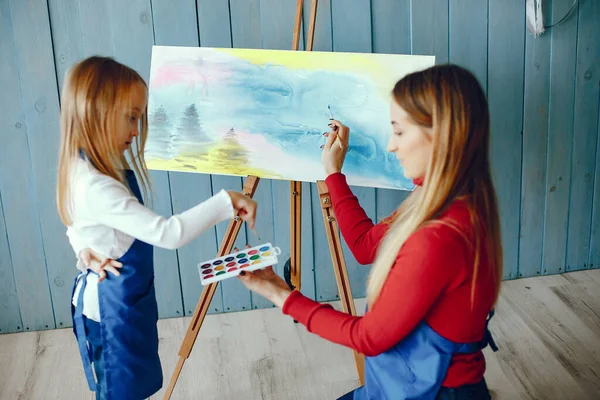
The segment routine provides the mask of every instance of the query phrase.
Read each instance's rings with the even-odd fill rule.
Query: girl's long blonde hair
[[[393,98],[415,123],[427,128],[431,128],[433,149],[422,187],[417,188],[401,205],[393,217],[389,219],[390,227],[379,249],[367,283],[367,300],[369,305],[374,304],[405,241],[416,231],[427,224],[441,222],[435,220],[456,198],[464,198],[467,202],[475,234],[467,239],[475,250],[471,294],[471,305],[474,301],[476,281],[482,256],[480,249],[485,248],[485,263],[490,269],[482,273],[493,273],[496,281],[495,301],[498,295],[502,276],[503,264],[497,199],[490,172],[489,153],[489,113],[485,95],[477,80],[469,71],[455,65],[439,65],[406,76],[397,83],[393,90]],[[454,229],[458,228],[446,222]]]
[[[83,153],[98,171],[119,181],[126,184],[123,172],[131,164],[135,172],[141,178],[144,196],[149,192],[150,182],[144,159],[144,151],[148,129],[147,107],[142,111],[140,132],[136,140],[136,151],[129,147],[130,163],[119,150],[115,135],[115,129],[118,118],[126,118],[126,113],[131,107],[131,94],[136,84],[142,84],[147,88],[145,81],[136,71],[108,57],[92,56],[76,64],[67,75],[61,98],[61,115],[60,119],[61,139],[58,170],[57,199],[58,212],[63,223],[67,226],[72,225],[70,186],[71,174],[74,160]]]

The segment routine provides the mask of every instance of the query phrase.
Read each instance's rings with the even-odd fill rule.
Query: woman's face
[[[431,129],[423,127],[414,123],[408,114],[398,105],[396,101],[392,100],[390,110],[392,129],[392,135],[389,141],[387,151],[394,153],[402,166],[406,177],[412,179],[423,178],[426,172],[426,169],[432,154],[433,145],[431,139]]]

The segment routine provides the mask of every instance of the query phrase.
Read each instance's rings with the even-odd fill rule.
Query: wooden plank
[[[22,102],[32,167],[39,221],[46,261],[47,272],[54,309],[55,322],[60,326],[67,326],[71,320],[70,300],[72,292],[72,270],[74,263],[74,255],[65,234],[66,229],[60,220],[57,211],[55,198],[59,143],[59,106],[48,10],[46,1],[39,0],[31,2],[11,2],[11,10],[14,40],[19,71]],[[31,26],[37,27],[32,31]]]
[[[83,39],[81,27],[81,19],[79,6],[70,2],[66,2],[61,0],[48,0],[48,7],[49,11],[52,36],[54,60],[59,88],[61,92],[66,72],[69,67],[81,59],[83,54]]]
[[[231,41],[231,26],[228,0],[197,0],[198,27],[200,38],[200,45],[206,47],[220,47],[229,48],[232,46]]]
[[[594,190],[594,194],[592,218],[590,238],[589,268],[600,268],[600,140],[597,140],[596,154]],[[597,133],[597,138],[600,138],[600,117],[598,118]]]
[[[436,64],[442,64],[447,63],[449,58],[448,49],[449,45],[448,28],[449,3],[448,0],[421,0],[417,1],[412,1],[411,15],[412,27],[412,54],[419,55],[436,55]]]
[[[30,127],[25,115],[31,116],[30,80],[36,79],[28,75],[27,65],[23,70],[18,70],[18,65],[25,61],[22,52],[28,52],[24,48],[23,29],[18,29],[18,42],[14,36],[14,25],[24,24],[28,20],[19,8],[30,4],[15,4],[7,2],[0,2],[0,46],[0,74],[3,78],[2,89],[3,94],[0,98],[0,144],[0,191],[2,195],[5,223],[11,253],[12,263],[22,323],[12,329],[17,331],[55,328],[55,324],[44,254],[43,243],[36,201],[35,184],[28,145],[28,131],[35,128],[35,123]],[[23,93],[20,84],[28,86],[27,93]]]
[[[14,274],[5,221],[4,210],[1,193],[0,196],[0,334],[18,332],[17,327],[23,326],[19,310],[19,304],[17,291]],[[4,126],[0,124],[0,127]]]
[[[579,6],[577,37],[577,60],[575,82],[575,98],[573,136],[573,154],[569,209],[568,241],[566,269],[568,271],[588,268],[590,248],[590,231],[592,219],[592,200],[594,188],[593,178],[596,161],[596,148],[594,144],[598,142],[597,128],[599,108],[599,88],[597,76],[600,72],[600,46],[598,42],[600,35],[600,2],[582,2]]]
[[[258,49],[263,48],[262,41],[262,28],[260,0],[230,0],[231,33],[232,41],[232,47],[237,48],[251,48]]]
[[[110,3],[106,1],[96,1],[78,0],[79,12],[80,19],[79,22],[80,26],[75,28],[73,36],[77,35],[78,30],[81,30],[81,36],[83,43],[83,54],[81,58],[97,55],[106,56],[111,56],[115,54],[113,35],[111,28],[111,14],[109,9]]]
[[[398,54],[410,54],[411,48],[410,0],[372,0],[372,4],[371,8],[372,14],[372,22],[373,52],[377,53]]]
[[[536,38],[530,34],[526,34],[525,57],[525,85],[524,102],[522,180],[521,191],[520,238],[518,266],[518,277],[524,277],[535,276],[541,274],[543,240],[544,210],[543,206],[546,194],[545,186],[548,121],[549,88],[550,70],[550,53],[551,35],[547,33]],[[551,11],[549,7],[544,7],[544,20],[548,20]]]
[[[195,0],[151,0],[152,14],[152,20],[154,32],[154,44],[158,45],[173,46],[188,46],[195,47],[199,46],[198,25],[196,11],[196,4]]]
[[[296,1],[264,0],[260,0],[260,18],[262,38],[262,48],[278,50],[292,50],[292,42],[296,13]],[[303,15],[306,26],[308,30],[308,18],[310,10],[310,2],[303,8]],[[256,41],[255,45],[259,44]]]
[[[331,2],[326,0],[318,1],[316,20],[315,23],[315,31],[313,41],[313,51],[332,51],[332,29],[331,25],[332,21],[331,16]],[[310,12],[312,5],[312,0],[304,0],[303,25],[304,30],[305,44],[307,41],[308,30],[309,24]],[[303,44],[301,40],[300,49],[303,49]]]
[[[333,1],[332,6],[333,50],[337,52],[360,52],[371,53],[371,7],[369,0],[353,0],[348,2]],[[330,263],[331,255],[326,238],[322,230],[323,222],[317,189],[317,195],[314,199],[313,210],[313,228],[315,232],[315,272],[316,290],[319,300],[330,300],[339,299],[334,272]],[[343,251],[354,297],[362,297],[365,293],[365,287],[369,269],[359,265],[349,249],[345,241],[343,241]],[[376,215],[375,188],[352,187],[352,191],[359,199],[363,207],[371,218],[375,219]],[[317,240],[323,243],[317,247],[316,244]]]
[[[495,355],[497,357],[502,370],[517,389],[522,399],[579,398],[586,398],[578,384],[567,371],[556,354],[550,351],[543,337],[539,337],[536,330],[530,324],[536,318],[529,314],[524,318],[515,311],[521,302],[502,296],[498,304],[497,312],[491,323],[490,329],[500,349]]]
[[[391,0],[374,0],[372,3],[373,23],[372,27],[373,33],[373,52],[377,53],[398,54],[410,54],[411,50],[410,11],[410,0],[403,0],[399,1]],[[380,189],[376,189],[376,223],[389,216],[411,192],[400,190]],[[388,133],[391,135],[391,127]]]
[[[217,254],[216,232],[214,227],[176,252],[155,249],[155,267],[168,276],[169,283],[161,294],[161,303],[166,310],[170,310],[172,316],[192,315],[202,290],[199,280],[197,265],[201,260],[213,258]],[[154,30],[154,44],[159,45],[186,46],[198,46],[199,42],[198,36],[195,1],[189,0],[184,2],[169,0],[152,0],[152,18]],[[170,203],[164,205],[173,208],[164,211],[175,214],[180,213],[194,206],[212,195],[210,176],[206,175],[171,172],[167,173],[154,171],[152,176],[163,185],[160,189],[170,189]],[[222,301],[220,287],[211,305],[210,311],[222,311]],[[178,122],[174,120],[171,123],[174,130]],[[165,176],[168,182],[164,182]]]
[[[514,0],[509,3],[490,2],[489,19],[488,99],[491,117],[491,137],[490,150],[493,180],[498,194],[503,248],[504,252],[504,278],[514,278],[517,273],[518,259],[519,211],[520,207],[522,127],[525,24],[525,9],[520,1]]]
[[[487,47],[488,33],[488,2],[479,0],[449,0],[449,59],[451,63],[459,65],[468,69],[476,76],[485,92],[487,88]]]
[[[548,147],[546,185],[546,200],[542,262],[543,274],[549,274],[564,272],[566,257],[567,231],[569,208],[569,199],[572,151],[573,145],[573,120],[574,88],[576,60],[577,18],[572,16],[551,30],[552,37],[550,63],[550,74]],[[564,15],[572,4],[571,0],[558,0],[552,2],[552,15]]]

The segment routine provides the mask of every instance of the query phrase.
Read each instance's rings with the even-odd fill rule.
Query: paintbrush
[[[328,105],[329,112],[330,116],[330,120],[334,120],[332,112],[330,105]],[[337,141],[340,148],[341,149],[343,148],[342,145],[341,141],[338,136]],[[337,128],[337,126],[333,126],[334,130],[338,129]]]

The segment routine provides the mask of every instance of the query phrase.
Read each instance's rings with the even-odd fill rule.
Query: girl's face
[[[140,123],[140,119],[147,105],[147,88],[141,83],[136,83],[132,88],[130,101],[131,105],[131,109],[125,109],[123,115],[117,117],[117,129],[116,133],[117,147],[121,153],[124,153],[131,145],[135,137],[139,136]]]
[[[431,157],[433,148],[431,138],[431,129],[423,127],[414,123],[408,114],[398,105],[396,101],[392,100],[390,110],[392,129],[393,132],[388,144],[387,150],[394,153],[402,166],[406,177],[412,179],[423,178],[426,172],[427,166]]]

